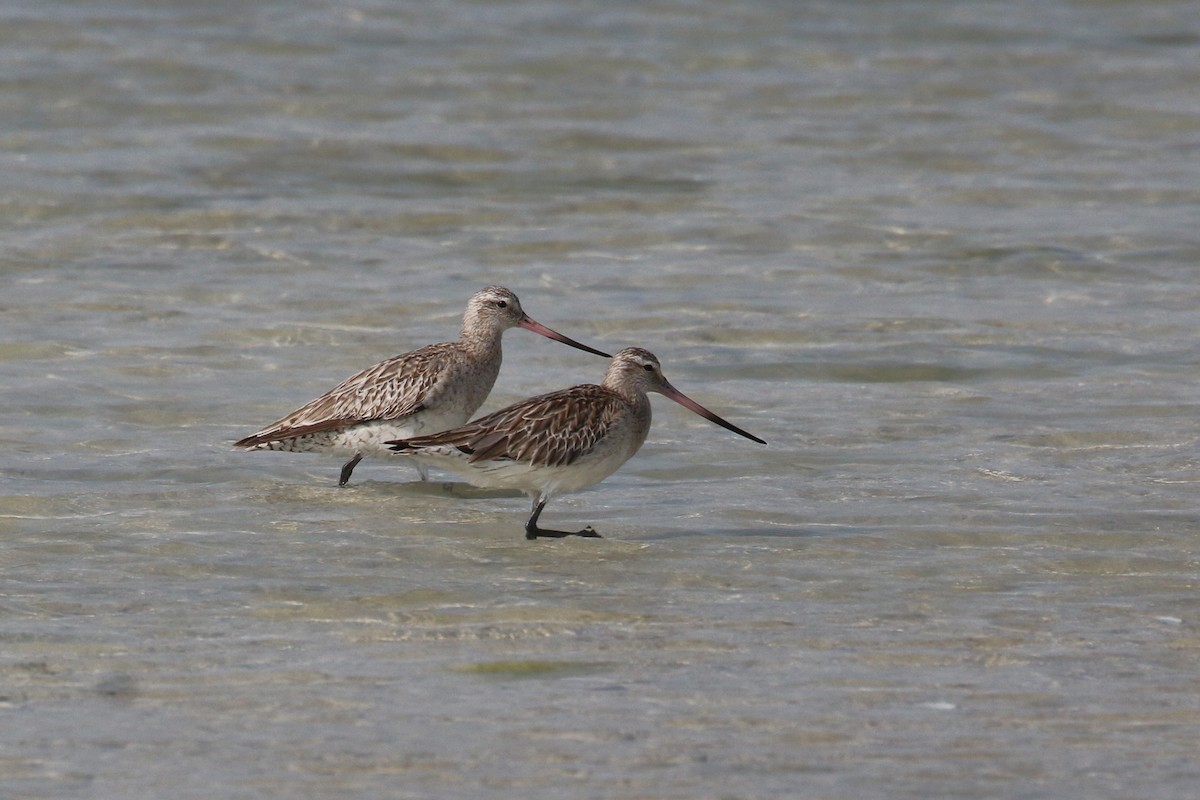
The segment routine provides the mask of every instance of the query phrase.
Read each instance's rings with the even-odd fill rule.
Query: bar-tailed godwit
[[[501,337],[505,330],[518,326],[576,348],[605,357],[610,355],[575,341],[534,321],[524,312],[516,295],[508,289],[492,286],[475,293],[466,307],[459,341],[429,345],[389,359],[354,374],[328,392],[259,431],[236,442],[235,447],[298,452],[320,451],[350,457],[342,468],[338,485],[346,485],[356,465],[366,456],[394,455],[384,442],[452,428],[466,422],[488,396],[499,373],[502,359]],[[417,465],[423,481],[428,477],[424,465]]]
[[[615,354],[601,385],[585,384],[523,400],[463,426],[442,432],[390,442],[393,450],[457,473],[477,487],[520,489],[533,498],[532,513],[525,526],[526,538],[575,536],[598,537],[591,525],[575,533],[539,528],[538,519],[548,501],[557,494],[581,490],[608,477],[641,448],[651,426],[651,408],[647,392],[658,392],[722,427],[761,444],[766,442],[717,416],[674,388],[662,374],[660,363],[652,353],[640,348],[626,348]]]

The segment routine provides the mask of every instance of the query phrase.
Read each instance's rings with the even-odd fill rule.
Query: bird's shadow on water
[[[396,494],[418,495],[432,497],[447,497],[461,499],[524,498],[525,494],[519,490],[478,488],[466,482],[446,481],[432,479],[427,481],[416,480],[407,482],[399,481],[366,481],[356,484],[358,488],[391,495]]]
[[[853,526],[816,524],[809,526],[801,525],[792,527],[764,526],[729,528],[708,528],[704,529],[680,527],[646,532],[635,537],[640,541],[666,541],[689,538],[702,538],[708,540],[724,539],[730,543],[744,543],[757,539],[772,539],[805,540],[834,537],[872,535],[876,532],[869,528]]]
[[[787,525],[771,524],[752,524],[748,526],[715,527],[689,527],[685,525],[650,529],[633,524],[626,528],[605,522],[606,531],[597,526],[602,538],[630,542],[663,542],[682,539],[726,540],[730,543],[746,543],[756,539],[779,540],[809,540],[833,537],[879,535],[878,529],[859,525],[820,523]],[[481,488],[465,482],[434,479],[413,481],[363,480],[342,488],[389,496],[403,495],[466,500],[506,499],[528,499],[521,490]]]

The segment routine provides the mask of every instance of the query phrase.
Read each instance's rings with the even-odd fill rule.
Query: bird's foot
[[[534,526],[526,526],[526,540],[534,540],[538,538],[562,538],[576,536],[583,538],[603,538],[590,525],[579,531],[563,531],[544,529]]]

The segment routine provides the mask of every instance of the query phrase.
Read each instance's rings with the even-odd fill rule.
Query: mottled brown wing
[[[470,461],[511,460],[538,466],[566,466],[592,450],[606,435],[622,409],[621,401],[613,392],[589,383],[524,400],[450,431],[406,440],[409,446],[450,445],[470,454]]]
[[[326,393],[256,433],[237,442],[237,446],[245,447],[343,427],[367,421],[398,419],[415,413],[434,401],[443,387],[449,362],[446,343],[428,346],[387,360],[356,373]]]

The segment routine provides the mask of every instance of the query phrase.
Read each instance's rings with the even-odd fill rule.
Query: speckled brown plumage
[[[408,439],[405,443],[412,447],[431,445],[451,445],[466,454],[468,463],[505,460],[524,463],[536,467],[566,467],[592,452],[598,443],[606,439],[615,425],[624,423],[632,408],[623,397],[610,389],[596,385],[580,385],[535,397],[481,418],[451,431]],[[649,405],[637,410],[646,415],[646,425],[638,427],[648,431]]]
[[[430,345],[392,358],[356,373],[323,395],[255,433],[234,443],[239,448],[300,452],[323,451],[351,457],[342,470],[340,482],[343,486],[363,456],[390,455],[385,440],[434,432],[460,425],[484,402],[498,375],[502,360],[501,335],[510,327],[521,327],[597,355],[608,355],[566,337],[528,318],[514,293],[501,287],[488,287],[473,295],[466,309],[459,341]],[[424,466],[418,466],[422,479],[427,478]]]
[[[627,348],[615,354],[601,385],[580,385],[524,400],[462,426],[434,434],[401,439],[390,443],[396,451],[456,472],[477,486],[520,489],[533,497],[533,513],[526,525],[526,538],[596,535],[590,526],[576,533],[541,529],[536,523],[546,503],[558,493],[575,491],[595,484],[613,473],[642,447],[651,426],[651,409],[647,392],[658,392],[719,425],[761,444],[765,442],[715,415],[675,389],[662,374],[658,358],[642,348]]]

